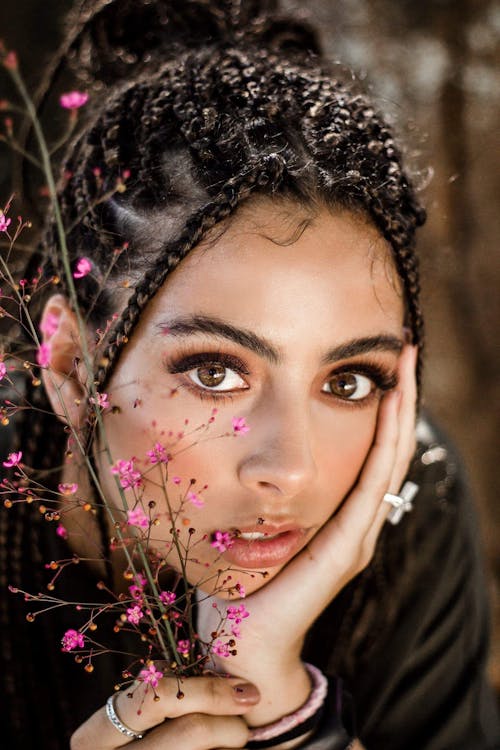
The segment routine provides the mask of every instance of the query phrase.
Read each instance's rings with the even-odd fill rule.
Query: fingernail
[[[256,704],[260,699],[260,694],[255,685],[247,682],[241,682],[233,686],[233,693],[235,701],[239,703],[243,703]]]

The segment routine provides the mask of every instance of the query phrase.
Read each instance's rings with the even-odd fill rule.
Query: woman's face
[[[293,205],[260,200],[241,208],[227,230],[212,244],[195,248],[152,300],[121,357],[108,388],[111,404],[120,408],[106,415],[106,431],[114,460],[136,458],[136,468],[146,472],[142,507],[148,512],[148,502],[154,500],[158,525],[153,527],[154,546],[165,555],[172,525],[168,518],[158,467],[148,464],[147,454],[158,441],[171,453],[167,486],[171,505],[180,511],[176,522],[183,544],[190,544],[187,567],[190,582],[212,591],[220,569],[226,571],[250,593],[276,574],[305,545],[336,510],[354,484],[373,441],[379,403],[384,390],[395,386],[395,372],[403,337],[403,303],[386,243],[372,226],[350,214],[321,210],[304,226],[305,215]],[[101,461],[102,482],[118,509],[123,507],[109,465]],[[225,552],[212,545],[217,531],[230,534],[233,544]],[[244,419],[249,431],[234,432],[233,418]],[[133,507],[133,489],[124,491]],[[187,490],[197,495],[185,501]]]

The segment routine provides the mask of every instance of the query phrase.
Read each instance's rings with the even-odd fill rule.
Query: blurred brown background
[[[425,403],[454,439],[466,460],[480,511],[495,614],[495,634],[491,664],[491,674],[500,695],[500,505],[497,500],[500,418],[500,293],[500,134],[500,2],[493,0],[308,0],[307,4],[293,0],[282,0],[283,6],[319,25],[328,55],[351,66],[371,90],[379,107],[393,118],[405,142],[430,217],[420,239],[428,334]],[[18,51],[26,77],[35,85],[60,34],[59,21],[71,0],[1,0],[0,29],[7,46]],[[0,143],[0,205],[10,196],[12,162],[8,150]],[[0,100],[10,93],[4,76],[0,80]]]

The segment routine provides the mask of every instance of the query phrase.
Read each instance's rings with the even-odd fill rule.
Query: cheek
[[[317,463],[325,496],[331,506],[330,513],[336,508],[355,483],[358,477],[373,442],[376,426],[377,409],[373,408],[361,410],[354,408],[348,413],[337,415],[335,421],[322,430],[322,434],[319,441]]]
[[[113,461],[134,459],[134,468],[146,473],[143,493],[139,493],[144,503],[152,500],[156,502],[161,521],[156,534],[167,539],[171,523],[167,516],[167,506],[161,476],[151,464],[147,454],[158,441],[170,456],[167,487],[169,501],[175,512],[181,509],[179,519],[182,536],[193,525],[197,530],[197,538],[207,529],[212,529],[211,515],[218,519],[218,498],[224,494],[218,492],[224,484],[221,477],[227,477],[232,459],[233,437],[224,435],[230,430],[231,420],[217,418],[211,424],[212,405],[207,405],[186,417],[186,400],[179,397],[172,398],[161,396],[154,399],[148,396],[147,388],[140,391],[134,387],[134,400],[138,396],[135,408],[130,389],[121,389],[120,396],[112,400],[112,405],[120,407],[120,413],[105,415],[105,430]],[[107,460],[103,458],[101,462],[101,481],[108,496],[120,510],[123,505]],[[125,494],[130,506],[135,502],[133,492]],[[194,496],[192,501],[185,498],[191,491]],[[199,508],[197,496],[204,502]]]
[[[143,406],[133,409],[123,407],[122,414],[109,415],[106,419],[106,434],[114,462],[135,458],[134,467],[145,474],[142,488],[138,490],[124,490],[129,509],[135,508],[139,497],[140,505],[147,515],[150,501],[155,503],[153,514],[156,518],[156,524],[152,529],[150,546],[175,569],[180,571],[178,553],[171,543],[173,518],[181,547],[184,551],[191,550],[186,554],[188,578],[194,584],[206,577],[208,568],[216,561],[217,553],[210,545],[208,535],[216,525],[225,526],[219,519],[220,511],[217,501],[217,487],[221,464],[221,445],[231,438],[212,441],[211,432],[199,435],[196,431],[182,439],[178,438],[179,429],[172,435],[159,424],[153,424],[151,409]],[[123,503],[108,463],[104,457],[100,465],[101,484],[108,498],[120,512],[123,508]],[[168,464],[168,479],[165,483],[164,465],[152,467],[147,458],[147,451],[151,450],[157,440],[161,442],[174,457]],[[177,422],[179,428],[184,425],[182,420]],[[177,423],[173,420],[168,420],[172,426]]]

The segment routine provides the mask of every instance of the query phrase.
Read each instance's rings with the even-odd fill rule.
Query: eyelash
[[[382,393],[392,390],[398,385],[398,378],[395,371],[388,370],[375,361],[365,361],[358,363],[350,363],[331,372],[329,377],[332,377],[348,373],[365,376],[372,381],[374,387],[366,397],[359,399],[343,399],[337,396],[337,400],[351,408],[362,408],[376,398]]]
[[[396,387],[398,380],[396,373],[383,367],[378,363],[365,360],[361,363],[350,363],[330,373],[329,378],[347,373],[362,375],[368,378],[373,382],[374,388],[367,396],[361,399],[344,399],[332,395],[332,397],[353,408],[359,408],[371,401],[378,393],[388,391]],[[215,364],[232,370],[241,376],[252,374],[240,358],[220,351],[190,353],[181,354],[174,358],[165,360],[165,367],[170,374],[186,373],[197,368]],[[220,403],[233,399],[233,392],[227,391],[217,391],[206,388],[202,388],[191,381],[185,381],[182,386],[193,392],[202,400],[207,399]]]
[[[250,375],[250,372],[241,359],[233,355],[217,351],[212,352],[188,353],[181,354],[174,358],[164,361],[168,372],[172,374],[185,373],[197,368],[213,364],[217,364],[234,371],[240,375]],[[233,397],[232,393],[228,391],[217,391],[206,388],[201,388],[191,381],[185,381],[182,386],[193,392],[202,400],[211,400],[218,403],[223,403],[228,400],[232,401]]]

